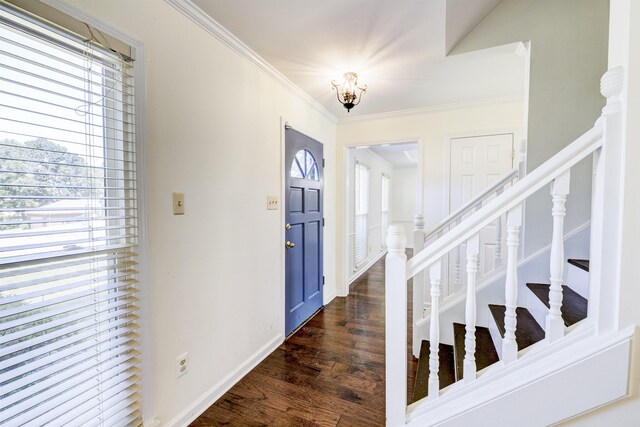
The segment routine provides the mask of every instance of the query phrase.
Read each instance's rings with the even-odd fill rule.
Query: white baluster
[[[466,252],[467,260],[467,294],[465,314],[466,322],[465,349],[465,353],[463,371],[463,378],[465,382],[469,382],[475,379],[477,370],[475,358],[476,344],[475,332],[476,328],[476,276],[478,271],[479,245],[479,235],[476,235],[467,240]]]
[[[431,296],[431,310],[430,333],[430,348],[429,367],[430,371],[428,383],[428,398],[433,399],[439,397],[439,356],[438,358],[440,340],[439,333],[439,300],[441,292],[440,288],[441,278],[441,268],[442,262],[440,260],[430,266]]]
[[[406,242],[403,226],[395,224],[388,227],[387,241],[388,253],[386,257],[385,286],[385,334],[386,368],[386,411],[387,425],[405,425],[407,387],[407,297],[406,256],[405,252]]]
[[[416,327],[416,323],[424,317],[425,305],[424,280],[424,272],[422,271],[413,276],[413,319],[412,352],[415,357],[419,357],[420,348],[422,339],[420,335],[420,329]],[[425,223],[422,215],[416,214],[414,221],[414,254],[419,253],[424,247],[425,232],[424,227]]]
[[[506,309],[504,323],[505,321],[505,335],[502,344],[502,359],[507,363],[511,362],[517,359],[517,355],[518,349],[515,334],[517,323],[516,318],[517,296],[517,253],[519,242],[519,235],[522,219],[522,205],[518,205],[509,211],[507,217],[507,264],[505,290]]]
[[[495,249],[494,270],[502,265],[502,214],[496,220],[496,244]],[[503,192],[503,188],[499,188],[497,192],[498,198]]]
[[[566,199],[570,188],[570,171],[568,171],[553,181],[551,188],[551,192],[553,204],[552,212],[553,218],[553,227],[551,248],[550,255],[550,285],[549,300],[550,308],[546,320],[546,338],[550,343],[564,336],[565,330],[564,322],[562,318],[561,309],[563,296],[562,290],[564,267],[564,219],[566,211],[565,206]]]
[[[460,257],[461,246],[457,246],[454,250],[454,272],[453,289],[448,289],[446,294],[448,295],[455,292],[459,290],[461,286],[461,255]]]

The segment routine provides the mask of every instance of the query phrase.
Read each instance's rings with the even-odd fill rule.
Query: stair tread
[[[562,285],[563,297],[561,311],[564,322],[566,326],[570,326],[586,318],[588,309],[588,302],[589,301],[567,286]],[[549,308],[549,294],[550,284],[527,283],[527,287]]]
[[[427,396],[428,392],[429,365],[430,345],[429,341],[423,340],[421,346],[412,401],[415,402]],[[440,343],[438,352],[440,365],[439,368],[439,377],[440,389],[447,387],[455,382],[454,354],[453,347],[454,346]]]
[[[475,336],[476,338],[476,350],[475,354],[476,364],[476,370],[479,371],[499,361],[499,357],[494,345],[489,329],[485,327],[476,326]],[[456,365],[456,378],[459,380],[463,378],[464,360],[465,353],[464,348],[464,344],[466,332],[466,325],[458,323],[454,323],[454,354]]]
[[[518,350],[521,350],[535,343],[544,339],[545,335],[544,331],[527,309],[522,307],[516,307],[516,320],[517,324],[515,333]],[[504,316],[507,308],[503,305],[489,304],[489,308],[496,323],[501,336],[504,338],[505,334]]]
[[[567,261],[568,263],[577,267],[585,271],[589,272],[589,260],[579,259],[568,259]]]

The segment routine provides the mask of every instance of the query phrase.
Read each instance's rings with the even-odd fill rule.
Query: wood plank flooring
[[[336,298],[217,401],[192,423],[191,427],[220,426],[384,426],[385,421],[384,258],[373,266],[351,285],[350,294],[347,298]],[[410,338],[408,338],[408,400],[412,394],[417,360],[411,356]],[[409,291],[408,319],[411,319],[411,291]]]

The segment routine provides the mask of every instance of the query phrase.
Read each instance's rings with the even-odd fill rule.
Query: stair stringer
[[[596,336],[594,326],[584,322],[569,335],[552,345],[542,341],[519,353],[519,359],[509,365],[499,362],[483,370],[473,383],[457,382],[441,391],[441,396],[434,400],[427,399],[414,403],[407,408],[406,426],[417,427],[436,426],[459,427],[472,425],[487,426],[511,424],[524,427],[554,424],[616,401],[629,395],[629,377],[632,340],[640,340],[640,329],[635,326],[603,336]]]
[[[536,298],[526,287],[527,282],[549,283],[549,270],[550,245],[518,262],[518,298],[517,305],[521,307],[529,307],[530,298]],[[477,286],[476,299],[477,314],[476,325],[491,328],[493,320],[487,308],[488,304],[504,304],[505,269],[500,269],[481,281]],[[442,300],[440,304],[440,342],[453,345],[453,322],[465,323],[465,311],[466,287]],[[575,258],[589,258],[590,223],[586,222],[565,234],[565,254]],[[416,322],[414,326],[416,332],[414,336],[421,341],[429,340],[430,316],[430,310],[426,309],[424,318]],[[428,289],[428,282],[425,281],[425,288]],[[532,304],[538,304],[534,299]],[[543,321],[541,327],[545,326]]]

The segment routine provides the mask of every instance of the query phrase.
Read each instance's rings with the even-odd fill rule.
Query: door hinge
[[[322,279],[322,284],[325,285],[325,277],[323,274]]]
[[[515,160],[516,156],[516,151],[514,150],[512,150],[512,160]]]
[[[323,158],[322,161],[322,167],[325,167],[326,166],[325,162],[325,158]]]
[[[322,225],[324,228],[325,224],[325,219],[323,216],[322,221]]]

